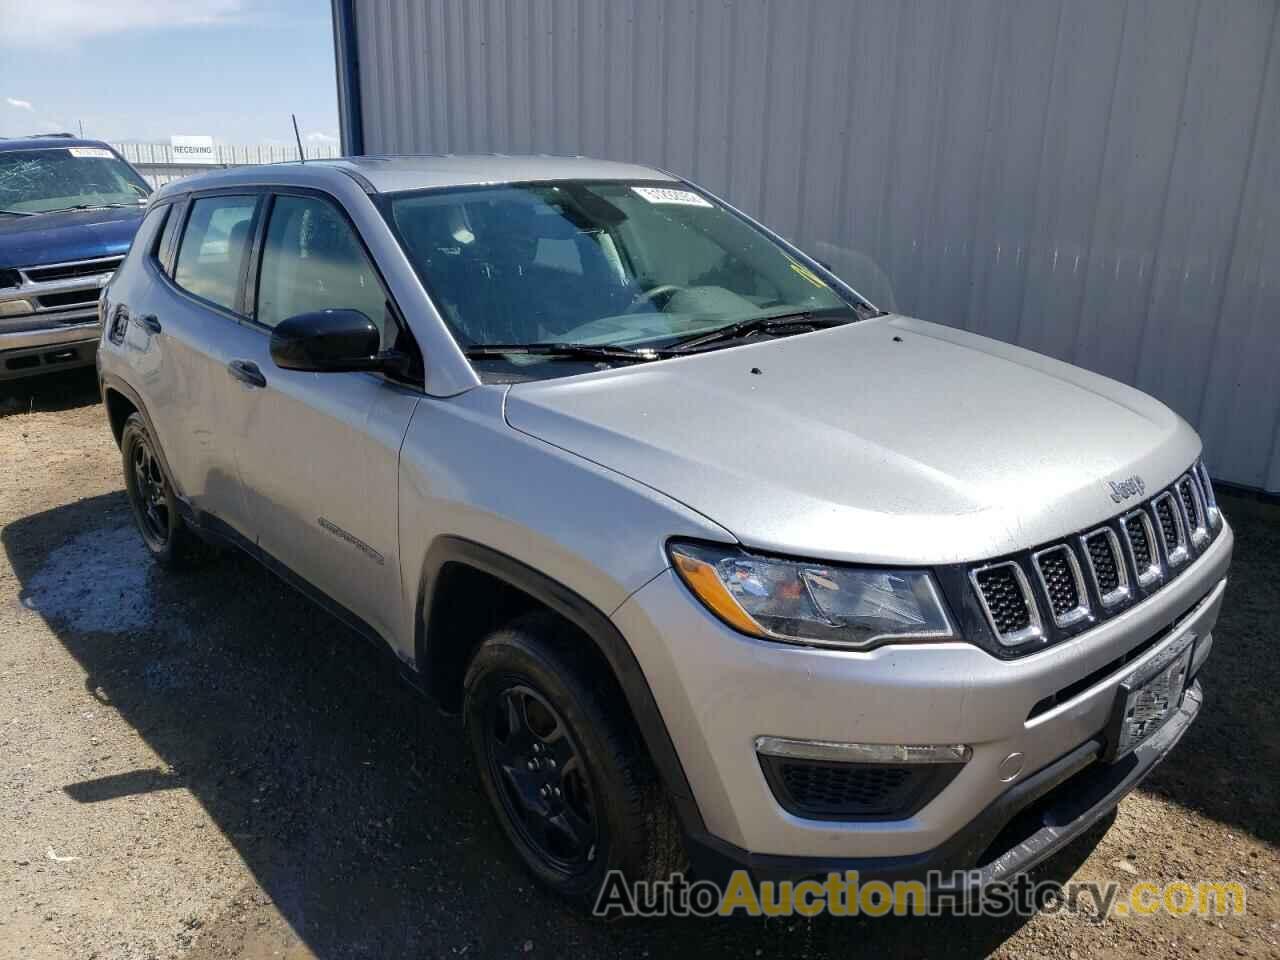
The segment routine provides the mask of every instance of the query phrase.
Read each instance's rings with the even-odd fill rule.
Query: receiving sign
[[[212,137],[208,136],[174,135],[170,137],[173,160],[175,164],[210,165],[217,164],[219,161]]]

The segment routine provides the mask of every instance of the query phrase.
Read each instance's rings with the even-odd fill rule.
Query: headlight
[[[753,636],[801,644],[849,648],[867,648],[887,641],[950,639],[956,637],[931,574],[924,571],[885,569],[879,570],[757,556],[734,547],[675,541],[667,546],[677,573],[699,600],[731,627]]]

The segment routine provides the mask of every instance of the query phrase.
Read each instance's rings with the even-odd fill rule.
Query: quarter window
[[[150,233],[151,237],[150,254],[154,257],[159,249],[159,237],[167,228],[170,205],[166,203],[153,204],[148,208],[138,229],[138,235],[142,236]]]
[[[256,320],[269,328],[292,316],[329,309],[351,309],[365,314],[381,331],[383,350],[392,348],[398,330],[390,312],[387,296],[374,268],[350,224],[330,202],[310,197],[278,196],[273,205],[262,252]]]
[[[254,196],[217,196],[195,199],[183,234],[174,276],[175,282],[185,290],[226,309],[235,310],[242,267],[251,242],[250,231],[257,200]]]
[[[170,209],[170,205],[165,205],[165,212],[166,219],[162,231],[159,235],[153,253],[165,273],[172,275],[174,254],[173,245],[173,237],[180,225],[181,217]],[[179,202],[177,209],[182,209]]]

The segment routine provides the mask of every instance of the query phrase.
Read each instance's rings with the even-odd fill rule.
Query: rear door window
[[[236,310],[241,273],[251,242],[251,230],[258,197],[251,196],[218,196],[198,198],[193,203],[182,237],[173,278],[180,287],[201,298],[229,310]]]

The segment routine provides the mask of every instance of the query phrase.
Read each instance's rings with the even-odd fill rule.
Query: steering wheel
[[[643,305],[652,301],[656,298],[664,295],[669,296],[688,288],[679,284],[668,283],[658,285],[636,295],[623,313],[630,314]]]

